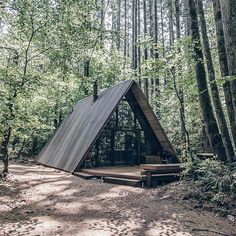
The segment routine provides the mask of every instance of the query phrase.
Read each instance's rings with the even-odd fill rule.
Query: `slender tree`
[[[180,107],[180,111],[181,133],[181,140],[183,152],[182,156],[185,157],[186,157],[186,151],[188,151],[191,157],[190,148],[190,140],[189,133],[186,126],[185,104],[184,97],[184,92],[182,87],[181,84],[182,74],[181,76],[182,70],[182,69],[181,65],[178,65],[177,68],[177,73],[176,73],[180,81],[179,88],[177,88],[177,84],[174,75],[174,86],[178,100],[179,100]],[[175,4],[174,2],[175,8],[176,28],[176,36],[177,40],[180,40],[181,36],[180,25],[180,4],[179,0],[175,0]],[[178,52],[181,52],[181,50],[182,49],[178,48]]]
[[[141,6],[140,1],[138,1],[137,10],[137,25],[138,23],[137,28],[138,32],[137,33],[138,40],[137,41],[138,45],[137,48],[138,68],[139,80],[139,84],[141,88],[141,81],[140,77],[141,71],[141,49],[140,44],[141,28],[141,14],[140,9],[141,11]]]
[[[162,49],[163,53],[162,54],[163,58],[165,55],[165,45],[164,30],[164,18],[163,14],[164,15],[163,11],[164,5],[163,7],[164,3],[163,5],[163,0],[160,0],[160,7],[161,23],[161,33]]]
[[[137,0],[133,0],[132,5],[132,67],[136,72],[134,73],[137,73],[138,62],[137,57],[137,12],[138,14],[137,7]]]
[[[101,0],[100,5],[101,10],[100,15],[100,33],[99,31],[100,35],[100,44],[102,45],[104,42],[103,43],[104,39],[104,33],[103,35],[104,27],[104,20],[105,16],[104,7],[104,0]]]
[[[153,0],[149,0],[148,2],[149,2],[148,6],[149,24],[149,34],[151,41],[152,45],[151,43],[150,52],[150,58],[154,58],[154,52],[153,45],[155,41],[154,38],[154,30],[153,30],[155,26],[154,27],[153,16]],[[149,97],[151,98],[150,100],[151,104],[153,102],[154,90],[154,79],[151,75],[149,79],[150,81],[150,92]]]
[[[128,29],[127,24],[127,0],[124,0],[124,56],[126,60],[127,52],[127,27]]]
[[[117,49],[120,50],[121,46],[121,35],[120,37],[121,33],[121,0],[117,0]]]
[[[146,1],[148,0],[143,0],[143,14],[144,22],[143,20],[144,27],[143,25],[144,31],[144,35],[146,38],[147,34],[147,6]],[[147,77],[145,77],[144,80],[144,92],[148,100],[149,96],[149,82]],[[147,47],[144,47],[144,64],[148,58],[148,51]]]
[[[172,45],[174,42],[174,33],[173,22],[174,24],[173,19],[173,7],[172,0],[168,0],[168,9],[169,13],[168,11],[169,19],[169,45]]]
[[[158,4],[157,0],[154,0],[154,57],[157,62],[159,58],[158,45]],[[160,107],[159,101],[160,97],[160,82],[159,75],[159,71],[158,68],[156,72],[155,83],[155,88],[154,93],[155,101],[155,106],[157,116],[160,117],[160,111],[159,113]]]

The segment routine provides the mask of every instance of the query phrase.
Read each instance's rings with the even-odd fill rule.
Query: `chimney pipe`
[[[98,97],[98,87],[97,80],[95,80],[93,86],[93,102],[97,102],[96,101]]]

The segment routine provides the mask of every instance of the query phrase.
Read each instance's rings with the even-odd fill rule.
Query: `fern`
[[[231,165],[226,165],[218,161],[214,160],[209,160],[209,159],[201,161],[201,160],[196,159],[189,163],[188,163],[183,173],[183,177],[189,179],[196,181],[205,193],[208,191],[210,191],[214,193],[211,200],[214,201],[219,202],[226,193],[236,193],[236,163],[230,164]]]

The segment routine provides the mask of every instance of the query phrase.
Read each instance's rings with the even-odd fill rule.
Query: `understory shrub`
[[[210,196],[210,200],[214,201],[219,203],[226,195],[236,194],[236,163],[230,164],[225,164],[216,160],[209,160],[211,159],[203,160],[196,159],[187,164],[185,169],[183,173],[183,178],[188,180],[192,180],[196,182],[202,190],[203,194],[203,199],[206,195],[209,199],[209,192],[211,192]]]

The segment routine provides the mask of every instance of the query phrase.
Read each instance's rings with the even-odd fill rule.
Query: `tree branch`
[[[197,231],[210,232],[215,233],[221,235],[227,236],[230,235],[222,232],[221,232],[213,230],[207,229],[203,229],[193,228],[192,231]]]
[[[51,49],[53,47],[48,47],[50,48],[47,48],[43,50],[37,54],[28,59],[28,62],[35,58],[39,56],[45,52]]]

